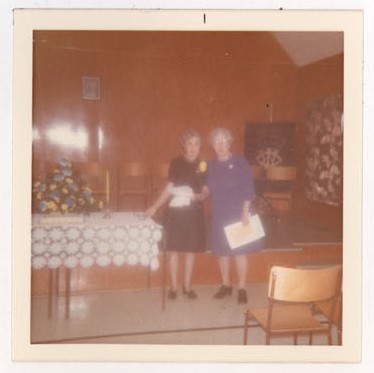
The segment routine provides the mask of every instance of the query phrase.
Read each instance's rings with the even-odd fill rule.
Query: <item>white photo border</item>
[[[362,112],[363,12],[358,10],[294,10],[286,11],[262,10],[54,10],[18,9],[14,11],[13,160],[13,189],[12,212],[12,326],[12,354],[15,361],[69,361],[184,362],[337,362],[359,362],[361,355],[361,295],[362,273],[361,263],[362,171]],[[344,193],[343,252],[344,281],[343,346],[249,346],[113,345],[35,345],[30,343],[30,282],[24,279],[31,279],[30,256],[31,210],[27,211],[31,198],[31,155],[32,133],[32,35],[34,30],[212,30],[229,31],[233,30],[250,31],[344,31]]]

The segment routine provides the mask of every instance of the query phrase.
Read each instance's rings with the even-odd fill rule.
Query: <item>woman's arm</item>
[[[245,200],[243,204],[242,213],[242,224],[244,225],[248,225],[250,221],[249,209],[250,207],[250,202],[249,200]]]
[[[199,193],[194,193],[191,198],[191,201],[203,201],[208,197],[209,193],[209,191],[207,186],[203,186],[201,192]]]
[[[171,195],[169,191],[174,185],[172,182],[168,182],[166,186],[158,198],[151,207],[148,208],[145,212],[145,216],[150,217],[154,216],[154,215],[161,206],[166,202],[167,202]]]

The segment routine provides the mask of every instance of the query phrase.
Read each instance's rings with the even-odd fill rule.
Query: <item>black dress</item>
[[[205,250],[205,230],[203,204],[198,201],[193,201],[189,206],[175,207],[168,206],[166,213],[165,225],[167,237],[166,244],[167,251],[188,252],[201,252]],[[175,187],[182,186],[190,186],[194,193],[200,193],[202,188],[205,184],[205,173],[199,170],[200,161],[190,162],[186,161],[182,156],[172,160],[169,169],[168,181],[173,183]]]

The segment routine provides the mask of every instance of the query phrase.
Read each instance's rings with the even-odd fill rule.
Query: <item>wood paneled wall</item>
[[[343,56],[339,56],[299,69],[290,60],[269,32],[194,32],[34,31],[33,114],[33,161],[36,168],[40,162],[53,161],[65,157],[72,161],[102,161],[114,169],[118,161],[168,161],[180,152],[179,137],[185,128],[196,127],[206,139],[213,127],[222,126],[230,128],[234,135],[234,151],[242,152],[246,122],[265,122],[269,120],[268,103],[273,103],[273,122],[292,122],[296,124],[296,154],[299,170],[303,169],[305,102],[311,97],[343,93]],[[143,269],[99,268],[90,273],[82,269],[73,275],[73,291],[143,285]],[[82,100],[82,76],[99,77],[101,85],[101,100]],[[215,262],[202,256],[205,271],[196,270],[198,283],[216,283],[219,278]],[[44,293],[46,271],[34,271],[32,285],[34,294]],[[57,128],[70,129],[74,138],[61,137],[59,142],[50,138],[50,131]],[[326,217],[325,209],[330,207],[313,205],[316,214]],[[73,141],[87,135],[87,145],[75,146]],[[213,156],[206,141],[201,155],[205,157]],[[253,279],[264,279],[263,274],[256,274],[256,265],[251,267]],[[300,185],[303,172],[298,172]],[[341,217],[341,211],[332,211]],[[160,281],[156,273],[155,284]],[[253,256],[253,261],[261,259]]]
[[[34,142],[34,157],[38,160],[44,158],[55,160],[59,157],[66,156],[72,160],[101,160],[107,162],[115,162],[121,160],[156,160],[165,161],[179,153],[179,138],[184,129],[191,127],[198,128],[205,139],[213,127],[221,126],[230,127],[235,137],[234,147],[238,152],[243,150],[244,125],[248,121],[263,122],[268,120],[267,103],[272,102],[274,108],[273,121],[294,121],[296,116],[297,70],[269,32],[113,32],[35,31],[34,36],[34,130],[39,132],[40,139]],[[89,137],[89,146],[81,148],[53,143],[48,139],[48,131],[57,126],[64,126],[73,130],[87,133]],[[82,100],[82,76],[99,77],[101,82],[101,100]],[[103,144],[100,149],[97,132],[100,126],[103,134]],[[202,154],[207,157],[212,154],[206,142]]]

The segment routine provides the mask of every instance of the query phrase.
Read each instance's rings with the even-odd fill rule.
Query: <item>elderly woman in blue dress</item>
[[[262,248],[262,239],[232,250],[224,233],[224,227],[229,224],[241,221],[243,225],[251,224],[252,201],[255,195],[252,175],[246,159],[242,156],[231,152],[231,145],[233,140],[230,130],[223,128],[217,128],[210,134],[210,142],[214,150],[216,157],[208,162],[207,175],[207,186],[211,199],[211,243],[212,253],[218,256],[222,284],[214,298],[219,299],[232,294],[232,288],[230,274],[230,258],[234,259],[236,267],[238,283],[238,303],[247,303],[247,295],[246,286],[247,280],[248,258],[247,254]]]
[[[207,193],[203,189],[206,183],[206,163],[199,160],[199,156],[201,145],[201,138],[197,130],[188,130],[182,135],[181,142],[183,154],[170,162],[167,185],[153,205],[144,213],[151,218],[161,206],[168,202],[168,206],[165,216],[165,225],[167,238],[166,243],[169,254],[171,285],[168,295],[168,299],[175,299],[178,294],[178,271],[179,257],[184,255],[184,275],[182,293],[190,299],[196,299],[197,295],[191,287],[191,281],[196,253],[205,251],[206,247],[205,238],[203,200],[207,197]]]

